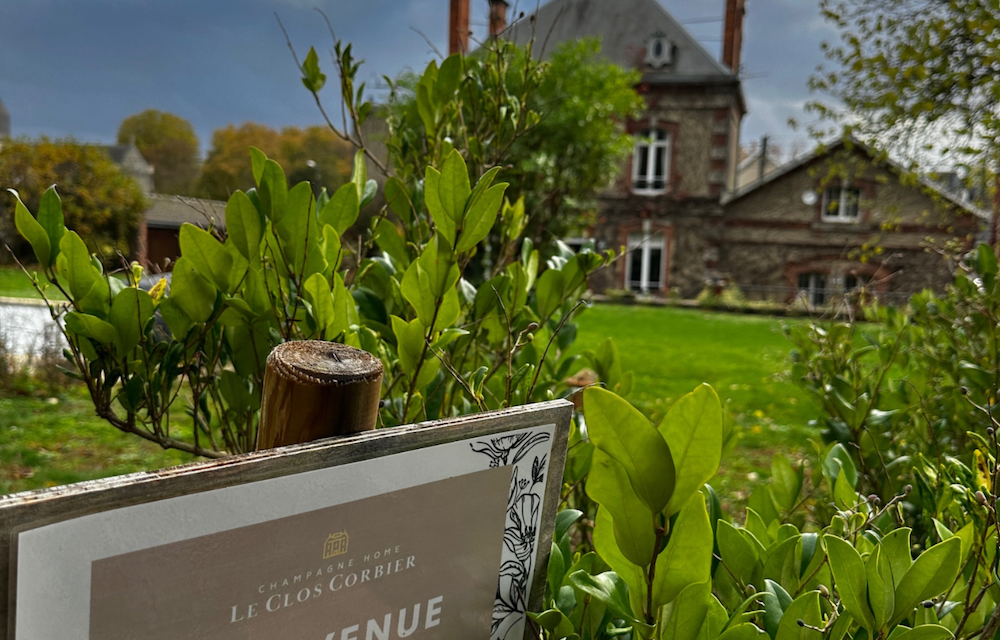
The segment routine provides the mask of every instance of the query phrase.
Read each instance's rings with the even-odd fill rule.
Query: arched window
[[[671,137],[668,132],[660,129],[646,129],[639,132],[636,139],[633,162],[633,192],[640,194],[659,194],[665,192],[669,183]]]

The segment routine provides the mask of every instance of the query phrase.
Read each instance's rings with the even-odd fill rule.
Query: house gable
[[[655,0],[552,0],[539,9],[534,22],[524,19],[511,26],[507,33],[509,40],[524,45],[534,36],[536,49],[542,57],[549,55],[561,43],[580,38],[601,37],[603,55],[610,61],[625,68],[643,70],[645,82],[695,82],[732,81],[734,74],[712,56]],[[659,57],[652,56],[653,64],[647,61],[647,47],[654,38],[661,38],[661,43],[673,49]]]

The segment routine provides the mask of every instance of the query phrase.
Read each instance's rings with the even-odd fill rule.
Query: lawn
[[[674,401],[704,381],[713,386],[727,407],[727,412],[737,427],[737,445],[726,457],[717,487],[730,494],[730,502],[739,503],[745,496],[747,484],[769,475],[771,455],[776,451],[802,450],[808,439],[819,435],[806,423],[817,415],[817,406],[804,391],[782,376],[792,345],[783,335],[782,325],[800,320],[670,307],[595,305],[580,316],[577,346],[588,348],[611,336],[618,346],[624,370],[633,372],[635,381],[628,399],[654,421],[659,421]]]
[[[194,461],[194,457],[175,451],[165,451],[156,445],[117,431],[95,415],[84,387],[74,386],[58,397],[0,396],[0,495],[9,493],[158,468]]]
[[[18,266],[0,266],[0,297],[40,299],[41,295],[36,291],[29,278]],[[51,299],[63,299],[62,294],[51,285],[46,285],[46,295]]]
[[[791,346],[782,333],[782,323],[800,321],[664,307],[597,305],[580,315],[577,348],[591,348],[610,335],[615,338],[625,370],[632,370],[636,381],[628,398],[654,420],[659,420],[674,401],[704,381],[712,385],[727,406],[727,412],[737,428],[738,444],[725,458],[723,472],[714,483],[728,506],[738,506],[746,497],[747,487],[768,476],[772,452],[801,449],[815,433],[806,423],[817,414],[815,406],[804,392],[781,377]],[[73,387],[58,399],[0,394],[0,494],[188,462],[194,458],[177,452],[166,452],[133,436],[118,432],[93,415],[93,410],[81,387]]]

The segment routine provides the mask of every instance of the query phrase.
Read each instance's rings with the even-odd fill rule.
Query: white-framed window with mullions
[[[652,226],[649,220],[644,220],[641,232],[629,234],[627,241],[626,288],[639,293],[658,293],[664,288],[666,256],[666,237],[662,231],[653,231]]]
[[[671,132],[658,128],[647,128],[637,132],[635,142],[632,170],[632,185],[634,193],[645,195],[653,195],[665,193],[669,185],[670,163],[670,151],[672,140]]]
[[[824,222],[857,223],[860,218],[860,210],[861,192],[859,188],[845,184],[828,187],[823,192],[821,217]]]

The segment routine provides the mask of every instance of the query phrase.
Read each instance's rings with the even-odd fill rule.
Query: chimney
[[[726,0],[726,7],[723,40],[723,57],[722,62],[731,69],[734,74],[738,74],[741,57],[743,23],[745,12],[745,0]]]
[[[491,38],[497,38],[507,29],[507,11],[509,4],[506,0],[489,0],[490,11],[489,22],[489,34]]]
[[[464,53],[468,52],[469,23],[469,0],[450,0],[449,35],[449,55],[457,53]]]

